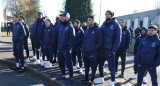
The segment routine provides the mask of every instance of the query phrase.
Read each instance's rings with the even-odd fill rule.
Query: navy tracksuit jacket
[[[147,34],[146,38],[142,39],[142,40],[138,46],[137,51],[137,61],[140,66],[139,65],[138,71],[138,75],[137,86],[141,86],[143,79],[143,77],[146,71],[148,71],[151,77],[152,85],[153,86],[158,86],[157,77],[157,72],[156,67],[160,65],[160,40],[159,40],[157,35],[155,35],[151,37],[148,35]]]
[[[61,22],[59,23],[55,23],[54,26],[56,36],[55,34],[56,38],[55,39],[54,50],[54,58],[55,60],[57,56],[57,52],[58,42],[58,35]]]
[[[139,45],[141,40],[146,37],[148,30],[146,28],[145,31],[146,32],[143,36],[142,34],[139,36],[137,38],[135,42],[134,49],[134,73],[137,74],[138,70],[138,65],[136,57],[137,57],[137,51],[138,45]],[[145,73],[145,75],[146,75],[146,74]]]
[[[72,62],[71,53],[73,46],[74,37],[75,33],[72,23],[69,21],[65,23],[61,23],[60,26],[59,30],[58,43],[58,60],[61,71],[61,74],[64,75],[65,75],[65,65],[66,65],[69,71],[70,78],[74,77],[73,76],[73,69]]]
[[[35,28],[33,31],[34,35],[33,36],[35,40],[36,48],[36,52],[37,58],[38,60],[41,54],[40,52],[42,51],[42,53],[44,49],[43,48],[43,38],[45,26],[45,21],[44,23],[43,19],[37,19],[34,24],[34,28]]]
[[[84,32],[82,28],[80,26],[79,28],[75,28],[75,35],[73,47],[72,52],[72,56],[73,66],[76,66],[76,55],[78,57],[78,61],[81,69],[82,67],[82,46],[83,42]]]
[[[56,36],[54,28],[51,26],[50,27],[46,27],[44,31],[43,45],[45,54],[47,56],[47,60],[51,62],[52,62],[53,58],[53,53],[54,49],[55,37],[56,37],[55,34]],[[44,61],[44,58],[43,59]]]
[[[35,42],[34,33],[35,35],[34,31],[35,27],[34,29],[34,24],[31,25],[30,34],[30,36],[32,47],[34,57],[36,54],[36,49],[35,44],[36,46]]]
[[[102,43],[102,35],[100,30],[96,24],[95,23],[93,27],[89,27],[87,28],[84,36],[83,47],[83,51],[84,55],[83,56],[85,71],[85,75],[88,76],[89,72],[89,68],[91,67],[92,71],[92,79],[96,78],[95,77],[96,70],[97,66],[97,54],[98,50],[100,47]]]
[[[121,72],[122,76],[123,74],[125,69],[126,55],[127,51],[129,48],[131,41],[131,36],[129,30],[128,31],[127,26],[124,26],[124,28],[122,28],[122,35],[121,42],[119,48],[116,53],[115,58],[115,70],[117,73],[118,65],[118,60],[120,56],[121,58],[122,74]]]
[[[113,20],[109,21],[106,20],[101,27],[102,35],[102,46],[100,50],[99,51],[98,61],[99,65],[100,76],[103,77],[103,68],[105,60],[109,61],[108,62],[108,66],[111,73],[111,80],[114,81],[115,81],[115,54],[113,52],[115,52],[116,54],[116,52],[118,49],[120,44],[121,38],[121,29],[118,23],[115,19],[116,18],[112,18],[112,19]]]
[[[13,53],[16,58],[16,62],[19,63],[20,60],[21,67],[24,67],[24,60],[23,51],[24,39],[26,35],[25,29],[24,28],[22,24],[23,23],[18,22],[14,24],[13,29],[13,35],[12,39],[13,43]]]

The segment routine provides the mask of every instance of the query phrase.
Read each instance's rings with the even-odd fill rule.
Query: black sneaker
[[[124,75],[122,74],[118,76],[121,78],[124,78]]]
[[[21,73],[25,72],[25,69],[20,68],[20,69],[16,72]]]
[[[84,84],[89,84],[89,81],[85,79],[86,80],[83,80],[79,83]]]
[[[52,64],[56,63],[56,59],[55,58],[52,62]]]
[[[88,86],[94,86],[94,81],[90,81],[89,83],[90,85]]]
[[[21,68],[17,67],[12,67],[9,69],[14,70],[19,70]]]

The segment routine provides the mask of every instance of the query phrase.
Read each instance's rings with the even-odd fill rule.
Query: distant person
[[[87,26],[86,22],[83,22],[82,26],[81,24],[83,31],[84,29],[84,34],[87,28]]]
[[[135,38],[137,38],[140,34],[141,29],[140,26],[138,26],[135,31]]]
[[[11,34],[10,33],[11,28],[10,24],[8,24],[7,31],[7,36]]]
[[[133,29],[131,25],[129,29],[130,30],[131,36],[132,39],[133,37]]]

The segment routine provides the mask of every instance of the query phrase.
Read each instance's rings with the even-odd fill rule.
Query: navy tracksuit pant
[[[42,39],[37,39],[35,40],[36,52],[37,58],[38,60],[40,56],[41,56],[43,48],[42,43],[43,42]]]
[[[137,86],[141,86],[143,80],[144,74],[148,71],[151,77],[152,85],[153,86],[158,86],[157,77],[157,71],[156,67],[149,68],[148,66],[140,65],[142,66],[138,67],[138,75]]]
[[[29,53],[28,42],[28,38],[26,36],[24,39],[24,48],[26,52],[27,57],[29,57]]]
[[[72,62],[71,53],[68,51],[62,50],[64,51],[58,51],[58,58],[59,66],[61,70],[61,74],[64,75],[65,75],[65,67],[66,65],[69,71],[70,78],[73,78],[73,67]]]
[[[122,76],[124,73],[126,60],[126,56],[127,52],[123,52],[118,50],[116,53],[115,58],[115,72],[117,72],[118,68],[118,61],[120,56],[121,60],[121,66],[122,70],[121,72]]]
[[[54,55],[54,59],[56,59],[57,55],[57,50],[58,42],[55,42],[53,55]]]
[[[44,47],[44,53],[47,57],[47,61],[50,61],[52,64],[53,56],[53,47]],[[43,61],[44,59],[45,55],[44,57],[43,55]]]
[[[34,57],[36,54],[36,49],[35,44],[35,40],[31,39],[31,41],[33,53]]]
[[[24,40],[20,40],[17,42],[13,42],[13,53],[16,59],[16,61],[18,64],[20,60],[21,67],[24,67],[24,61],[23,50]]]
[[[75,48],[75,46],[72,50],[72,58],[73,66],[76,66],[76,55],[78,57],[78,61],[81,69],[82,67],[82,50],[78,47]]]
[[[134,74],[137,74],[138,72],[138,65],[136,57],[134,57]],[[144,78],[147,74],[147,70],[144,75]]]
[[[88,76],[89,74],[89,69],[91,66],[92,72],[92,76],[91,76],[93,80],[95,77],[97,66],[97,53],[95,52],[90,53],[86,53],[84,52],[83,58],[85,70],[85,75]]]
[[[99,57],[98,62],[99,66],[100,76],[103,77],[103,69],[105,61],[106,59],[108,63],[108,67],[111,74],[111,81],[115,81],[115,54],[113,54],[112,50],[108,49],[102,49],[100,50],[99,51],[99,55],[98,59]]]

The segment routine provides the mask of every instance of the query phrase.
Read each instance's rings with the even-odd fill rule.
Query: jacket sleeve
[[[130,32],[131,31],[127,30],[127,44],[126,42],[127,46],[126,44],[126,50],[128,50],[130,45],[131,45],[131,37]]]
[[[116,29],[115,37],[115,41],[113,46],[112,51],[115,52],[118,50],[121,40],[121,32],[122,34],[120,26],[117,24]]]
[[[136,59],[138,63],[140,63],[141,55],[140,57],[140,52],[143,47],[143,39],[138,46],[137,51],[137,55]]]
[[[100,29],[98,29],[96,39],[97,42],[96,43],[94,50],[96,50],[101,47],[102,43],[102,35]]]
[[[139,37],[138,37],[135,42],[134,49],[134,56],[137,56],[137,50],[139,42]]]
[[[19,38],[20,30],[19,28],[13,28],[17,30],[15,31],[14,31],[13,35],[14,33],[13,37],[14,35],[13,39],[13,42],[17,42]]]
[[[52,29],[51,38],[52,38],[51,42],[51,46],[54,47],[55,42],[56,38],[56,33],[54,29]]]
[[[155,65],[156,67],[160,65],[160,40],[159,42],[157,52],[158,53],[157,57],[155,61]]]
[[[20,34],[20,39],[22,39],[27,36],[25,29],[25,28],[20,22],[20,26],[19,29],[21,33]]]
[[[71,25],[68,33],[68,49],[66,50],[70,51],[72,49],[74,41],[75,33],[75,31],[73,27]]]
[[[82,48],[84,36],[84,32],[81,28],[81,33],[80,42],[81,48]]]

